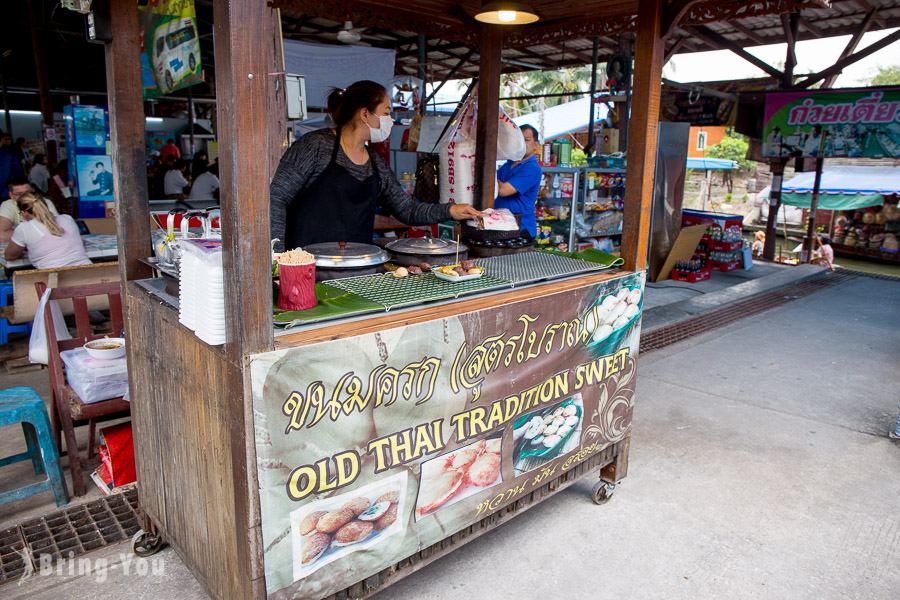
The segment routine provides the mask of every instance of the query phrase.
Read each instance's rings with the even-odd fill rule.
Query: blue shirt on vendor
[[[521,130],[525,140],[526,150],[523,160],[517,161],[508,160],[498,171],[499,195],[494,204],[494,208],[499,209],[505,208],[514,213],[522,213],[521,226],[522,230],[527,232],[534,238],[537,233],[537,228],[535,214],[535,208],[542,175],[541,167],[535,153],[537,146],[538,134],[536,129],[529,125],[522,125]]]

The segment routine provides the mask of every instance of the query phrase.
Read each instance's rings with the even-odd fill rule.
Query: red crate
[[[675,269],[672,270],[670,277],[672,280],[679,281],[684,281],[692,283],[705,280],[710,278],[711,272],[709,268],[701,270],[699,273],[688,273]]]
[[[714,270],[722,272],[726,272],[734,270],[740,267],[742,261],[734,260],[736,261],[724,262],[714,261],[710,261],[711,267]]]
[[[709,242],[711,250],[722,251],[733,251],[740,250],[743,246],[743,240],[738,240],[731,242],[727,242],[719,240],[713,240]]]

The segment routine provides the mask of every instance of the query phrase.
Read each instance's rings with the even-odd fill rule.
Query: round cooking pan
[[[461,237],[466,239],[479,241],[496,240],[503,240],[517,238],[521,235],[521,227],[522,213],[513,213],[517,224],[517,229],[509,231],[489,230],[480,229],[471,225],[466,221],[461,223]]]
[[[411,238],[407,239],[398,239],[387,244],[386,248],[393,256],[392,262],[406,266],[416,265],[425,262],[433,266],[440,266],[451,265],[468,258],[468,249],[464,244],[459,244],[457,254],[457,243],[451,240],[435,238]]]
[[[316,256],[316,266],[315,273],[317,282],[379,273],[384,271],[382,265],[390,258],[388,254],[376,246],[368,244],[349,242],[328,242],[306,245],[304,249]]]

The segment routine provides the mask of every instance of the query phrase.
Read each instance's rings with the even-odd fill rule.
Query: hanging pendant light
[[[475,19],[484,23],[502,25],[520,25],[533,23],[539,20],[538,16],[530,5],[521,2],[502,0],[498,0],[484,4],[481,10],[475,15]]]

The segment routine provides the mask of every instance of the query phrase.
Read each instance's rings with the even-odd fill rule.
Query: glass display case
[[[625,168],[616,168],[582,167],[583,191],[579,200],[579,209],[574,218],[574,227],[577,241],[589,241],[595,246],[610,253],[619,247],[622,232],[625,180]],[[609,238],[609,242],[602,241]]]
[[[571,216],[576,213],[580,200],[581,167],[542,167],[543,174],[536,205],[537,235],[538,246],[552,246],[564,250],[575,249],[577,240],[575,230],[572,226]]]

